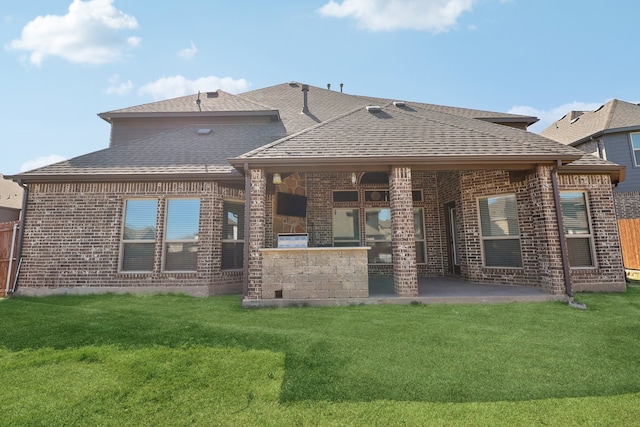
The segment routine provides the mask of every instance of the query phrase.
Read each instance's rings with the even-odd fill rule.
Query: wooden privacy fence
[[[12,288],[18,264],[16,259],[17,249],[18,225],[18,221],[14,222],[8,222],[0,223],[0,297],[4,297],[6,295],[7,287]]]
[[[624,263],[625,268],[629,269],[640,270],[640,219],[636,218],[634,219],[622,219],[618,220],[618,224]]]

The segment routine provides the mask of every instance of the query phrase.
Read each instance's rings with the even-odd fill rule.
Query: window
[[[633,153],[632,154],[634,161],[635,166],[636,166],[640,167],[640,133],[632,133],[631,136],[632,149]]]
[[[522,267],[522,263],[516,199],[515,195],[502,195],[504,196],[485,197],[479,199],[479,207],[484,265],[488,267],[508,267],[515,268]]]
[[[121,271],[132,271],[149,272],[153,271],[156,235],[157,211],[157,200],[147,199],[132,200],[125,201],[125,216],[121,249],[121,263],[120,267]]]
[[[237,269],[243,269],[244,250],[245,216],[245,207],[244,202],[238,201],[231,201],[225,200],[223,203],[223,225],[222,248],[222,270]]]
[[[333,212],[333,229],[332,233],[333,237],[333,246],[360,246],[359,217],[359,209],[344,209],[336,208]]]
[[[164,248],[164,271],[197,271],[198,236],[199,226],[200,203],[200,199],[169,199],[167,202],[167,207]]]
[[[365,240],[366,246],[370,246],[369,257],[369,263],[392,263],[392,252],[391,243],[392,239],[391,220],[390,208],[370,208],[365,210]]]
[[[423,216],[423,208],[414,208],[414,222],[415,236],[416,258],[416,263],[426,263],[425,248],[425,236]]]
[[[579,191],[572,192],[561,192],[561,204],[563,213],[564,231],[566,239],[570,267],[577,268],[594,267],[593,252],[593,237],[590,225],[589,210],[588,212],[586,193]]]

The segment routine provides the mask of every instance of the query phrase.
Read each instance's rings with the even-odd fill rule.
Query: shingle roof
[[[150,175],[158,176],[176,174],[227,174],[233,172],[233,167],[226,160],[283,136],[284,130],[281,123],[275,122],[267,124],[231,124],[188,126],[128,143],[115,146],[20,174],[25,178],[53,178],[57,176],[96,177],[102,177],[110,175],[126,175],[132,178]],[[198,134],[200,128],[212,129],[210,133]]]
[[[640,128],[640,105],[614,99],[592,111],[588,111],[570,112],[539,133],[543,136],[565,144],[573,144],[578,143],[603,132],[636,127]]]
[[[297,158],[351,159],[358,158],[424,158],[459,157],[472,158],[479,161],[483,158],[502,156],[551,157],[571,160],[579,158],[583,152],[557,143],[532,133],[510,127],[440,112],[420,104],[406,103],[400,108],[389,102],[376,113],[368,112],[364,105],[339,117],[324,122],[243,155],[237,159],[287,159],[293,161]]]
[[[267,111],[269,108],[236,95],[230,94],[221,90],[213,92],[206,92],[139,105],[110,111],[98,114],[101,117],[108,117],[113,115],[133,113],[155,113],[206,112],[241,111]],[[200,105],[196,102],[200,98]]]
[[[411,102],[396,105],[391,99],[359,96],[308,86],[308,113],[302,114],[303,101],[302,84],[287,83],[235,95],[218,90],[214,95],[200,94],[200,109],[211,114],[241,112],[276,113],[281,120],[254,124],[208,124],[200,126],[214,129],[210,134],[198,135],[195,124],[128,143],[117,144],[106,149],[21,174],[20,178],[37,180],[78,179],[148,179],[178,175],[183,179],[196,179],[204,177],[238,176],[232,167],[270,158],[294,165],[301,159],[311,158],[324,163],[343,162],[353,159],[377,161],[388,159],[436,164],[446,158],[449,165],[456,166],[457,162],[487,164],[482,162],[490,158],[497,164],[512,165],[514,161],[537,161],[561,160],[566,163],[580,158],[583,153],[530,132],[490,122],[534,122],[533,117]],[[107,120],[112,117],[143,117],[156,114],[198,115],[198,94],[106,112],[99,115]],[[380,112],[372,114],[365,109],[365,105],[378,105],[382,107]]]

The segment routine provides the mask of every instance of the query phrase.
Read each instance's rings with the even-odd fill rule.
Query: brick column
[[[411,167],[393,167],[390,174],[390,204],[392,227],[392,248],[395,295],[402,297],[418,297],[417,270],[415,248],[414,222],[411,177]]]
[[[248,278],[247,299],[262,299],[262,258],[261,249],[265,247],[266,183],[266,175],[264,170],[260,169],[252,169],[248,171],[250,183],[249,202],[249,211],[247,225],[245,232],[245,245],[248,245],[248,261],[247,270]]]
[[[558,227],[551,175],[553,168],[548,166],[538,166],[533,183],[530,188],[532,197],[536,212],[532,214],[531,219],[535,221],[535,244],[538,257],[538,276],[540,286],[545,290],[554,294],[561,294],[565,292],[564,283],[563,262],[560,246],[560,237],[558,231]]]

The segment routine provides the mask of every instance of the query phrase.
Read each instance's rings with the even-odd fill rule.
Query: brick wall
[[[602,290],[621,291],[626,289],[624,269],[616,216],[614,196],[609,175],[567,175],[561,174],[559,178],[560,190],[579,190],[588,192],[589,208],[593,230],[597,268],[585,269],[571,269],[571,275],[574,291],[598,291]]]
[[[221,188],[214,182],[149,182],[145,183],[85,183],[63,184],[31,184],[26,214],[23,254],[19,285],[21,291],[76,289],[85,288],[98,291],[123,287],[155,290],[172,289],[188,293],[207,294],[239,292],[241,288],[241,272],[220,272],[222,198],[227,197],[243,198],[244,194],[237,190]],[[199,197],[201,201],[200,230],[197,273],[166,273],[161,271],[161,245],[157,241],[153,273],[118,273],[118,267],[124,203],[125,198],[151,197],[159,200],[158,231],[163,229],[166,198],[175,197]]]
[[[627,219],[640,218],[640,192],[615,192],[614,195],[616,214],[619,219]]]

